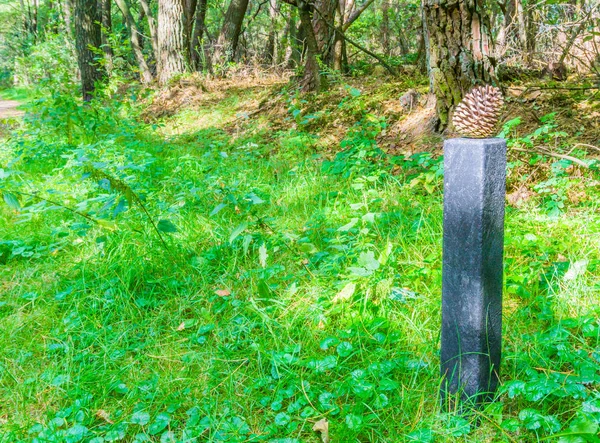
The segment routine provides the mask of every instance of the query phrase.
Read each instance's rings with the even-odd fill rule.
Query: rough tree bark
[[[207,0],[199,0],[196,9],[194,23],[195,21],[193,33],[190,45],[191,49],[190,52],[190,61],[191,65],[194,70],[200,70],[202,66],[202,59],[205,57],[202,40],[203,40],[205,29],[205,21],[207,9]]]
[[[132,14],[127,0],[115,0],[124,17],[125,23],[130,33],[130,38],[131,46],[139,68],[141,81],[145,84],[148,84],[152,82],[153,78],[152,74],[143,55],[141,38],[141,34]]]
[[[186,52],[184,34],[185,21],[183,0],[159,0],[158,21],[158,80],[160,85],[164,85],[175,75],[185,72],[186,64],[185,56]]]
[[[423,0],[423,11],[428,53],[430,83],[437,100],[437,112],[441,130],[449,124],[451,114],[454,108],[475,84],[488,84],[495,81],[494,68],[491,57],[492,47],[487,18],[484,6],[484,0]]]
[[[215,45],[213,56],[213,65],[234,60],[237,49],[241,29],[244,17],[246,13],[249,1],[247,0],[231,0],[229,6],[225,15],[223,24]]]
[[[102,46],[106,62],[106,67],[109,74],[112,70],[113,64],[113,50],[109,40],[108,36],[112,31],[112,14],[111,7],[112,3],[111,0],[100,0],[99,4],[101,9],[101,16],[102,30],[101,34]]]
[[[333,58],[332,54],[333,50],[335,30],[330,25],[334,24],[339,14],[337,14],[339,7],[339,0],[315,0],[313,3],[315,11],[313,15],[313,19],[312,23],[318,51],[323,61],[329,65],[333,63]]]
[[[75,23],[75,36],[79,70],[80,70],[83,101],[90,101],[93,97],[96,82],[100,81],[104,77],[105,73],[102,67],[97,63],[95,53],[93,48],[100,48],[101,44],[101,28],[100,23],[101,17],[98,10],[96,0],[76,0],[74,9]]]
[[[192,43],[194,22],[196,10],[197,8],[198,0],[184,0],[184,38],[186,50],[186,59],[191,60]]]
[[[320,69],[317,58],[319,53],[318,45],[313,27],[313,23],[311,5],[302,0],[297,1],[300,22],[305,39],[306,50],[305,63],[302,81],[301,82],[302,90],[306,92],[313,91],[319,92],[322,87],[322,83],[320,73]]]

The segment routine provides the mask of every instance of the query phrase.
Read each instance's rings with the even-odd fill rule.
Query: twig
[[[536,85],[532,85],[528,87],[528,89],[532,89],[553,90],[596,90],[600,89],[600,86],[596,85],[597,86],[581,86],[577,87],[557,86]]]
[[[397,71],[393,68],[380,56],[367,49],[349,38],[345,34],[341,29],[337,28],[327,20],[321,12],[317,7],[313,5],[314,10],[318,13],[325,24],[340,35],[343,39],[360,50],[364,52],[374,58],[392,75],[396,77],[398,76]]]
[[[65,205],[55,201],[39,196],[40,195],[30,193],[13,190],[9,191],[23,196],[32,197],[59,207],[82,217],[96,224],[100,224],[98,220],[84,213],[78,211]]]
[[[580,146],[590,148],[596,150],[600,152],[600,147],[595,146],[590,144],[582,143],[577,143],[572,146],[576,147]]]
[[[547,150],[542,147],[537,148],[537,152],[543,154],[558,158],[567,160],[577,164],[582,167],[589,169],[589,167],[586,163],[579,159],[575,157],[567,155],[557,153]],[[535,151],[519,148],[513,147],[510,149],[521,152],[530,153],[530,154],[535,153]]]

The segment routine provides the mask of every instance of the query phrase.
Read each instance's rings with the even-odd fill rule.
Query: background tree
[[[77,56],[81,79],[81,88],[84,101],[88,101],[92,99],[96,83],[104,78],[105,72],[101,65],[97,60],[97,52],[100,48],[102,43],[101,38],[101,28],[100,24],[101,18],[97,4],[95,0],[75,0],[75,28]]]
[[[185,72],[186,68],[186,61],[185,56],[187,52],[185,41],[185,24],[184,5],[183,0],[160,0],[158,12],[158,78],[159,84],[164,85],[175,75]]]
[[[147,63],[142,48],[142,43],[141,39],[142,35],[134,18],[131,12],[129,4],[127,0],[115,0],[115,1],[122,13],[126,26],[129,31],[131,47],[138,65],[140,76],[142,83],[147,84],[151,83],[153,79],[153,76]]]
[[[215,44],[213,56],[213,65],[216,64],[234,60],[236,53],[243,21],[249,4],[249,0],[231,0],[223,21],[222,26]]]

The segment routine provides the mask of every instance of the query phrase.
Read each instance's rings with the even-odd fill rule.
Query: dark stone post
[[[453,409],[456,402],[475,406],[492,398],[498,386],[501,351],[502,296],[503,280],[503,246],[506,164],[506,142],[500,138],[480,139],[448,139],[444,144],[444,214],[441,355],[441,373],[442,377],[441,394],[443,408]]]

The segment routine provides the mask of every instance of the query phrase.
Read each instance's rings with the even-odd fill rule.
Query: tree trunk
[[[158,45],[158,35],[156,27],[156,22],[153,15],[149,5],[148,0],[140,0],[140,4],[145,15],[148,23],[148,27],[150,35],[152,49],[153,51],[154,57],[158,57],[159,46]]]
[[[102,46],[106,62],[106,67],[109,74],[112,70],[113,66],[113,58],[114,54],[108,36],[112,31],[112,14],[111,7],[112,3],[111,0],[100,0],[100,4],[102,17],[102,30],[101,34]]]
[[[277,18],[279,10],[278,7],[277,0],[269,0],[269,10],[270,26],[265,54],[265,59],[266,63],[272,65],[276,63],[277,57],[276,41],[277,31]]]
[[[437,100],[436,107],[441,129],[448,126],[453,109],[462,99],[465,93],[477,84],[487,84],[494,81],[494,67],[489,57],[492,53],[491,40],[489,36],[489,27],[484,7],[483,0],[423,0],[423,10],[429,49],[429,67],[430,83]]]
[[[515,0],[515,5],[518,27],[518,31],[517,33],[520,45],[520,48],[522,51],[526,51],[528,45],[527,42],[526,21],[522,1],[518,0]]]
[[[229,6],[225,15],[223,24],[216,43],[213,58],[213,65],[234,60],[237,49],[241,29],[243,21],[248,5],[248,0],[231,0]]]
[[[67,32],[68,35],[71,41],[74,40],[72,21],[72,15],[74,6],[73,4],[73,0],[61,0],[60,5],[61,11]]]
[[[536,44],[537,24],[534,16],[535,10],[532,6],[529,6],[524,14],[525,18],[525,48],[526,53],[525,57],[527,62],[531,62],[531,61],[536,50]],[[522,1],[519,1],[522,9]]]
[[[158,23],[158,80],[160,85],[164,85],[175,75],[185,72],[186,63],[185,56],[186,50],[184,36],[184,9],[183,0],[159,0]]]
[[[186,59],[191,61],[192,43],[194,23],[198,0],[184,0],[184,14],[185,18],[184,37],[185,45],[187,53],[186,54]]]
[[[95,54],[92,48],[100,48],[101,44],[101,31],[100,22],[101,18],[97,6],[96,0],[76,0],[74,12],[75,18],[76,42],[76,46],[78,58],[78,64],[81,76],[82,94],[84,101],[90,101],[93,97],[96,83],[103,79],[104,75],[104,71],[95,58]]]
[[[298,8],[302,30],[305,37],[306,51],[306,57],[303,77],[301,83],[302,90],[306,92],[320,92],[322,85],[319,66],[317,56],[319,52],[318,46],[313,27],[313,19],[311,15],[311,8],[310,4],[306,3],[302,0],[298,0]]]
[[[304,39],[301,34],[301,30],[298,29],[297,20],[297,8],[291,9],[288,24],[288,39],[287,44],[288,44],[285,55],[285,66],[290,69],[296,68],[300,64],[303,50],[302,48]]]
[[[31,33],[33,38],[33,42],[36,43],[38,38],[38,20],[39,4],[39,0],[34,0],[32,1],[33,9],[31,13],[31,21],[30,25],[31,29]]]
[[[321,54],[322,60],[326,62],[331,62],[331,55],[333,47],[334,34],[334,30],[331,25],[333,25],[335,21],[339,6],[339,0],[314,0],[313,28],[314,34],[317,45],[318,53]]]
[[[388,0],[383,0],[382,5],[382,13],[381,36],[381,40],[383,52],[386,57],[389,57],[391,53],[390,40],[390,32],[389,9],[390,4]]]
[[[115,0],[117,5],[123,14],[124,20],[130,34],[130,40],[133,52],[139,67],[140,72],[140,76],[142,83],[147,84],[151,83],[153,79],[152,75],[143,54],[141,38],[140,39],[141,34],[132,14],[127,0]]]
[[[194,70],[200,70],[202,66],[202,59],[206,60],[206,55],[204,51],[203,39],[205,28],[205,21],[207,9],[207,0],[199,0],[196,8],[194,29],[191,41],[190,61],[191,65]]]

